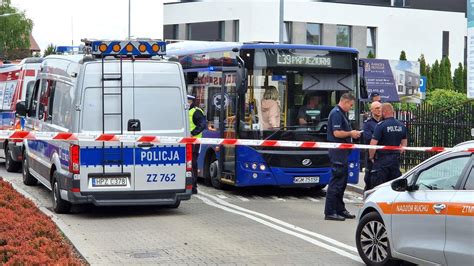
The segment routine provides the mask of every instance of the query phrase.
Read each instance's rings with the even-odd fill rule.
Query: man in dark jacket
[[[200,108],[195,105],[194,100],[195,102],[195,97],[191,95],[187,96],[189,106],[189,116],[190,130],[191,136],[197,138],[201,138],[203,130],[205,129],[207,124],[206,119],[203,112]],[[193,147],[192,159],[193,189],[193,194],[197,194],[197,178],[198,180],[197,171],[197,161],[200,148],[200,144],[195,144]]]

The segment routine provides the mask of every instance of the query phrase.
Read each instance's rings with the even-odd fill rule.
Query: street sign
[[[421,99],[426,99],[426,89],[427,77],[425,76],[421,76],[420,79],[420,84],[419,91],[421,95]]]

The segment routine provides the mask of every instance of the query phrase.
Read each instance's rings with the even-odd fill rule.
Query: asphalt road
[[[20,191],[25,192],[36,201],[40,208],[49,214],[88,262],[93,265],[134,265],[138,264],[183,265],[309,265],[361,265],[362,262],[357,253],[354,239],[356,220],[347,220],[343,222],[325,221],[323,213],[324,207],[324,192],[317,193],[307,190],[265,188],[237,189],[222,191],[202,185],[199,186],[199,194],[192,197],[190,201],[182,202],[178,209],[168,209],[156,207],[97,207],[88,205],[74,208],[72,214],[64,215],[56,215],[50,211],[52,206],[50,192],[42,185],[31,187],[23,185],[20,174],[6,172],[3,165],[0,165],[0,176],[13,183]],[[363,199],[358,195],[348,191],[345,197],[346,205],[350,211],[356,213]]]

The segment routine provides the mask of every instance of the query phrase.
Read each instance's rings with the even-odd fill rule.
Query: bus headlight
[[[354,168],[355,164],[354,166],[354,163],[350,163],[349,166],[350,168]]]
[[[256,170],[257,168],[257,164],[256,163],[252,163],[252,166],[251,166],[253,170]]]
[[[266,170],[266,166],[264,164],[260,164],[259,167],[259,168],[261,171],[265,171]]]

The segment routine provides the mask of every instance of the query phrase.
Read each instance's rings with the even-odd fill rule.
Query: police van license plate
[[[319,176],[315,176],[313,177],[294,177],[294,181],[292,182],[297,183],[319,183]]]
[[[92,186],[96,187],[109,186],[127,186],[127,177],[98,177],[96,178],[92,178]]]

